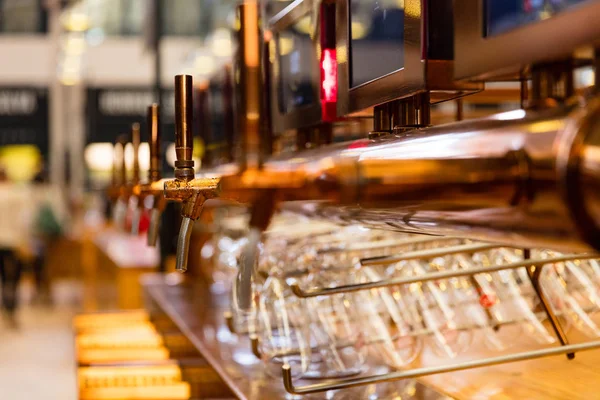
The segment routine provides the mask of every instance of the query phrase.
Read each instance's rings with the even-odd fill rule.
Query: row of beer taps
[[[593,95],[578,99],[573,89],[573,62],[551,63],[534,67],[532,74],[531,107],[476,120],[469,120],[441,126],[396,126],[393,107],[403,109],[410,97],[385,104],[391,130],[375,138],[331,145],[288,155],[269,157],[264,123],[268,108],[263,98],[264,76],[261,66],[261,51],[265,48],[259,22],[259,6],[254,2],[244,2],[239,8],[238,49],[234,57],[237,136],[234,141],[235,162],[196,175],[193,158],[192,105],[192,76],[182,74],[175,77],[175,143],[176,157],[173,179],[162,179],[160,172],[160,136],[158,104],[148,108],[148,124],[150,147],[150,170],[147,182],[140,182],[137,155],[139,144],[139,125],[133,125],[131,139],[134,150],[133,177],[126,180],[124,153],[126,140],[121,136],[115,146],[115,172],[109,194],[115,203],[115,221],[122,225],[127,204],[132,203],[133,232],[137,232],[137,216],[147,197],[153,197],[148,243],[155,245],[161,212],[167,201],[181,202],[182,222],[177,247],[176,268],[181,271],[187,270],[189,244],[193,223],[200,217],[205,201],[216,198],[246,204],[250,211],[248,243],[240,263],[236,296],[239,308],[248,309],[251,303],[251,278],[260,238],[268,226],[277,207],[290,200],[303,200],[298,212],[389,229],[428,234],[448,234],[525,247],[545,247],[578,251],[600,248],[600,131],[600,99]]]

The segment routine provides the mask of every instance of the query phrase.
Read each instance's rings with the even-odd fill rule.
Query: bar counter
[[[248,336],[232,334],[227,328],[223,314],[228,311],[229,299],[228,294],[211,294],[208,285],[200,283],[193,285],[178,283],[178,275],[145,274],[142,278],[142,284],[146,298],[146,304],[151,314],[164,313],[192,343],[239,399],[250,400],[305,398],[306,399],[401,399],[439,400],[449,398],[417,382],[394,382],[306,396],[293,396],[285,392],[282,379],[268,376],[264,371],[262,363],[253,354]],[[378,369],[366,373],[385,373],[385,369]],[[296,384],[307,384],[315,381],[300,381]]]
[[[414,389],[406,390],[407,382],[394,382],[301,397],[309,399],[389,399],[397,398],[432,399],[497,399],[516,398],[539,399],[588,399],[597,397],[597,383],[600,379],[600,350],[577,353],[575,359],[569,361],[564,355],[497,366],[429,376],[412,383]],[[145,301],[151,312],[168,317],[191,342],[231,389],[234,394],[241,399],[302,398],[290,395],[285,392],[281,378],[270,377],[264,373],[262,364],[252,353],[248,336],[232,334],[228,329],[223,314],[229,310],[229,294],[211,294],[208,284],[198,283],[193,284],[183,283],[177,274],[163,276],[159,274],[145,274],[142,278]],[[425,350],[414,366],[439,365],[498,355],[484,347],[480,336],[475,336],[469,351],[453,360],[438,357],[430,350]],[[567,332],[572,344],[586,340],[572,329]],[[521,336],[515,334],[515,345],[510,351],[532,349],[521,345]],[[386,373],[385,369],[370,368],[364,375]],[[296,386],[318,382],[301,380],[294,382]]]

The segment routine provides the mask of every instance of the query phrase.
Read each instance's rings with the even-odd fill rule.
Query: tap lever
[[[188,75],[177,75],[175,78],[175,108],[176,116],[175,120],[176,136],[176,160],[174,164],[175,168],[175,178],[184,181],[188,181],[194,179],[193,142],[192,125],[193,119],[192,76]]]

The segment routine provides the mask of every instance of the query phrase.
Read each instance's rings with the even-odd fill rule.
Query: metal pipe
[[[540,277],[542,269],[546,262],[543,260],[538,260],[538,262],[529,266],[526,270],[532,285],[540,301],[540,305],[541,305],[555,334],[559,340],[560,344],[564,346],[569,344],[568,338],[562,327],[560,322],[552,307],[552,305],[543,290],[540,283]],[[571,352],[566,354],[568,359],[572,359],[576,356],[574,352]],[[529,250],[524,254],[527,259],[530,254]]]
[[[140,181],[139,147],[141,139],[140,134],[140,123],[133,123],[131,129],[133,153],[133,159],[132,176],[131,185],[133,186],[139,185]],[[135,205],[132,211],[131,228],[131,233],[134,235],[138,235],[139,231],[139,225],[142,211],[139,207],[144,206],[139,194],[135,194],[134,201],[135,199]]]
[[[149,133],[150,162],[149,175],[149,179],[152,183],[161,179],[161,153],[160,149],[161,143],[161,136],[159,115],[160,109],[158,104],[154,103],[148,107],[147,114],[147,121]]]
[[[176,145],[175,179],[164,182],[164,199],[175,201],[181,201],[183,205],[181,214],[183,218],[176,251],[176,269],[184,272],[187,268],[189,243],[193,222],[199,218],[205,201],[216,196],[219,189],[219,178],[199,178],[195,179],[194,162],[192,158],[193,152],[193,141],[192,126],[193,114],[192,91],[192,77],[188,75],[177,75],[175,79]]]
[[[148,196],[153,196],[153,202],[147,235],[147,245],[152,247],[156,246],[158,237],[161,218],[161,214],[164,209],[166,202],[163,192],[163,186],[157,187],[153,184],[161,180],[161,138],[160,115],[160,108],[158,104],[154,103],[147,108],[147,122],[149,134],[149,169],[148,174],[149,184],[144,185],[141,190],[142,193],[141,198]],[[140,203],[140,208],[144,205]]]
[[[129,185],[127,179],[127,170],[125,156],[125,150],[128,140],[126,135],[120,135],[117,140],[119,144],[117,148],[121,150],[118,162],[120,163],[120,180],[118,192],[119,192],[118,199],[114,210],[113,221],[116,227],[120,229],[124,229],[126,215],[127,211],[129,195]]]
[[[516,110],[481,119],[458,122],[404,133],[402,137],[383,138],[375,141],[361,141],[329,146],[284,157],[274,158],[265,163],[259,174],[246,179],[222,178],[223,197],[269,188],[276,191],[280,200],[301,200],[283,208],[343,222],[361,223],[366,226],[418,233],[444,234],[530,247],[549,247],[570,251],[585,251],[593,247],[600,250],[600,105],[600,101],[594,99],[584,106],[575,104],[538,111]]]
[[[509,363],[565,354],[567,353],[592,350],[600,347],[600,340],[589,342],[523,352],[476,360],[462,362],[450,365],[418,368],[406,371],[393,372],[379,375],[337,380],[330,380],[325,382],[297,387],[293,383],[291,367],[287,364],[282,367],[283,381],[286,391],[292,394],[303,395],[331,390],[338,390],[365,385],[397,380],[409,379],[436,374],[459,371],[470,369]]]
[[[303,298],[307,298],[360,291],[423,282],[461,277],[482,273],[490,273],[500,271],[553,263],[559,263],[568,261],[600,258],[600,254],[579,254],[575,255],[567,255],[545,259],[527,260],[511,263],[456,270],[433,272],[423,275],[386,279],[379,281],[336,286],[334,287],[303,289],[296,283],[289,284],[291,291],[298,297]],[[536,288],[536,294],[539,294]]]
[[[132,181],[130,182],[134,185],[140,182],[140,177],[139,151],[139,148],[141,139],[140,134],[140,124],[136,122],[132,124],[131,131],[133,154]]]
[[[239,95],[238,101],[239,129],[241,149],[238,149],[237,158],[239,169],[233,180],[241,179],[242,181],[260,176],[266,152],[270,149],[270,138],[264,136],[268,133],[261,130],[266,127],[261,119],[265,111],[263,103],[263,83],[261,65],[261,52],[264,46],[264,41],[261,29],[260,10],[258,0],[246,0],[237,8],[240,25],[238,34],[239,46],[235,58],[235,66],[239,75]],[[250,237],[244,249],[235,287],[236,291],[234,295],[240,310],[247,310],[251,308],[252,302],[252,292],[251,281],[255,266],[261,235],[267,228],[275,211],[275,194],[270,187],[264,190],[252,191],[250,197],[245,199],[251,202]],[[269,146],[264,146],[265,141]]]
[[[387,265],[406,260],[418,260],[429,259],[437,257],[442,257],[447,255],[462,254],[462,253],[469,254],[488,250],[500,247],[498,244],[488,243],[470,243],[454,246],[406,252],[398,255],[365,258],[360,261],[363,266]]]
[[[194,175],[193,146],[193,135],[192,131],[193,115],[193,108],[192,75],[175,75],[175,108],[176,116],[175,120],[176,138],[176,145],[175,178],[180,180],[187,181],[193,179]]]
[[[259,5],[257,0],[247,0],[238,6],[238,17],[241,25],[238,34],[239,45],[236,57],[236,64],[239,74],[239,96],[238,100],[239,130],[240,135],[239,140],[241,145],[236,158],[242,170],[259,168],[264,160],[261,147],[261,123],[260,119],[262,99],[261,52],[262,38],[259,15]]]
[[[128,140],[126,135],[120,135],[117,140],[120,145],[121,150],[119,162],[120,166],[119,173],[120,171],[120,186],[123,190],[127,184],[127,169],[125,155],[125,150]]]

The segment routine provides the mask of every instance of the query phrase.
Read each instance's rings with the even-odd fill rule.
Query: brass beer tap
[[[133,168],[132,179],[130,183],[130,189],[129,198],[133,200],[133,208],[131,226],[131,234],[137,235],[139,231],[139,225],[143,206],[143,202],[136,190],[140,183],[139,147],[141,139],[140,136],[140,127],[139,123],[133,123],[132,128],[133,162]]]
[[[161,160],[160,149],[160,137],[159,108],[159,104],[153,104],[148,107],[147,114],[147,119],[149,135],[150,164],[148,174],[148,182],[138,184],[134,188],[134,194],[139,198],[138,207],[141,211],[144,206],[144,200],[149,197],[153,198],[147,241],[148,246],[155,246],[157,241],[161,215],[164,210],[166,203],[163,192],[164,182],[161,178],[161,171],[160,164]],[[136,228],[132,226],[132,234]]]
[[[118,166],[115,170],[116,174],[118,177],[118,183],[114,188],[114,196],[116,196],[116,201],[113,212],[113,223],[115,227],[122,229],[127,209],[128,190],[127,187],[127,174],[125,158],[125,148],[128,141],[126,135],[120,135],[117,139],[114,150],[114,164]]]
[[[165,200],[182,201],[182,209],[181,214],[183,218],[179,234],[176,257],[176,269],[183,272],[187,270],[189,245],[194,221],[199,219],[205,200],[217,197],[219,189],[219,178],[195,178],[194,162],[192,156],[193,151],[192,114],[193,107],[192,96],[192,77],[188,75],[176,75],[175,80],[176,146],[175,179],[165,181],[164,186]]]

